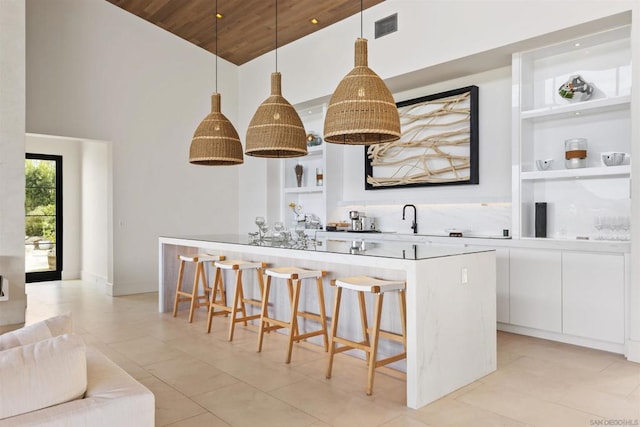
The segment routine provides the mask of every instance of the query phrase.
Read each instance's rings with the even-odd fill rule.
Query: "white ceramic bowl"
[[[607,166],[614,166],[621,165],[623,162],[625,157],[625,153],[621,152],[612,152],[608,153],[603,153],[602,155],[602,159],[603,163]]]
[[[541,160],[536,160],[536,165],[537,169],[541,171],[546,170],[550,168],[553,162],[553,159],[543,159]]]

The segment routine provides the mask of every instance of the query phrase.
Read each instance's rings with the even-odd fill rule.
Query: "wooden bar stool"
[[[282,267],[278,268],[267,269],[265,273],[267,277],[262,299],[262,306],[257,351],[261,353],[264,333],[281,328],[289,328],[288,351],[285,363],[290,363],[292,353],[293,343],[314,336],[323,335],[325,351],[328,351],[328,335],[326,325],[326,317],[324,300],[323,281],[326,272],[319,270],[310,270],[294,267]],[[288,287],[291,317],[287,322],[268,316],[268,309],[271,278],[285,279]],[[302,279],[316,279],[317,295],[319,307],[319,314],[298,310]],[[299,334],[298,327],[298,317],[302,317],[319,322],[322,327],[318,330]]]
[[[259,262],[252,262],[240,260],[223,260],[215,262],[216,270],[212,295],[209,304],[207,331],[209,333],[211,329],[212,320],[213,316],[230,314],[230,322],[228,340],[232,341],[234,336],[235,324],[241,322],[247,327],[247,321],[260,318],[260,313],[252,315],[247,315],[246,310],[246,305],[252,305],[256,307],[261,307],[261,301],[249,298],[245,298],[242,279],[242,275],[243,271],[252,269],[256,270],[258,283],[260,288],[260,295],[262,296],[264,287],[263,276],[263,270],[267,263]],[[235,270],[235,287],[232,305],[227,305],[226,300],[226,294],[224,282],[222,278],[222,270]],[[220,295],[221,299],[215,299],[216,295]],[[216,309],[221,310],[216,313]]]
[[[190,301],[189,323],[192,323],[194,311],[195,308],[208,305],[209,295],[212,289],[207,286],[204,269],[204,263],[226,259],[224,256],[205,254],[199,254],[190,256],[181,255],[177,256],[180,261],[179,270],[174,304],[173,317],[177,316],[179,302]],[[192,288],[190,292],[183,290],[183,282],[184,268],[186,263],[196,263],[196,269]],[[202,295],[199,295],[199,288],[202,284]]]
[[[372,392],[375,368],[406,358],[406,310],[405,281],[393,281],[378,279],[366,276],[357,276],[334,280],[330,283],[336,287],[334,308],[329,350],[329,358],[326,379],[331,378],[334,354],[352,349],[363,350],[366,354],[366,358],[368,366],[368,374],[366,394],[371,396]],[[363,341],[358,342],[337,336],[338,322],[342,289],[357,291],[359,303],[363,336]],[[380,330],[380,324],[384,292],[398,291],[399,295],[402,330],[401,334]],[[377,360],[378,340],[382,337],[403,343],[404,352],[381,360]],[[364,297],[365,293],[372,293],[376,295],[373,317],[373,327],[369,330],[367,322],[366,306]],[[337,348],[337,343],[343,345]]]

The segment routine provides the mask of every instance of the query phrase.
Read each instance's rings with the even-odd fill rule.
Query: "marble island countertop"
[[[189,241],[214,242],[238,245],[255,246],[330,253],[344,255],[353,255],[413,260],[420,260],[490,251],[490,248],[456,244],[437,244],[396,240],[392,241],[377,241],[361,240],[362,234],[358,233],[340,233],[351,239],[334,239],[328,236],[315,238],[308,238],[305,244],[295,241],[286,243],[267,240],[262,242],[250,243],[248,236],[234,234],[216,235],[172,236],[169,238]]]

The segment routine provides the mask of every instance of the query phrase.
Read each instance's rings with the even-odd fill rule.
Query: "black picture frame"
[[[399,141],[364,147],[365,175],[365,190],[372,190],[451,185],[479,185],[479,124],[478,87],[474,85],[396,103],[401,115],[401,129],[402,135]],[[421,120],[407,113],[421,109],[427,110],[431,117]],[[439,136],[439,141],[435,143],[435,150],[429,145],[420,145],[420,138],[432,138]],[[398,172],[405,170],[416,171],[416,174],[400,176],[393,173],[393,167]],[[429,166],[430,163],[438,165],[439,176],[433,176]],[[441,153],[440,147],[455,147],[452,153]],[[379,160],[385,152],[386,162],[393,164],[385,167]],[[450,128],[449,132],[434,132],[436,128],[441,129]],[[398,155],[404,153],[408,160],[404,160]],[[462,106],[462,109],[451,108],[451,105]],[[426,169],[422,169],[417,163],[425,164]],[[378,158],[375,166],[372,158]],[[444,104],[443,108],[438,108],[438,104]],[[463,174],[459,171],[468,171]]]

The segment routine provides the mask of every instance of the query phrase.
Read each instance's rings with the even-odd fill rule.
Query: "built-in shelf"
[[[543,171],[521,172],[521,180],[555,180],[564,179],[587,178],[595,178],[617,176],[630,176],[630,165],[620,165],[620,166],[580,168],[576,169],[549,170]]]
[[[296,194],[309,193],[322,193],[324,187],[320,186],[316,186],[314,187],[287,187],[283,189],[284,193]]]
[[[629,109],[631,99],[629,95],[597,99],[563,105],[557,105],[531,110],[521,111],[521,119],[526,120],[535,120],[556,119],[590,113],[599,113],[621,109]]]

